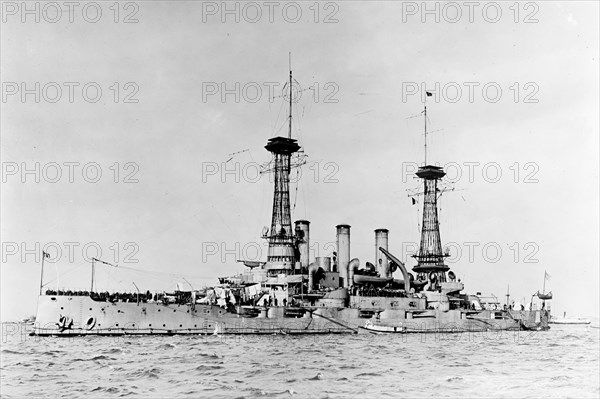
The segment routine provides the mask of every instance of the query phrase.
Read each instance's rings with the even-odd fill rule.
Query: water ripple
[[[3,398],[70,396],[97,398],[116,397],[137,397],[286,398],[409,397],[418,391],[420,397],[598,397],[600,386],[597,377],[600,373],[600,330],[554,329],[543,333],[512,333],[449,337],[384,335],[315,337],[270,336],[266,337],[170,337],[80,338],[64,340],[9,339],[2,345],[0,360]]]

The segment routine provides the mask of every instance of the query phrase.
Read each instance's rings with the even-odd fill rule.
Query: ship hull
[[[587,325],[591,323],[591,320],[587,319],[554,319],[549,322],[550,324],[565,325]]]
[[[38,301],[38,313],[32,335],[43,336],[65,336],[88,335],[110,336],[121,335],[258,334],[355,334],[368,321],[412,333],[451,333],[467,331],[519,330],[528,324],[540,327],[539,312],[522,312],[510,314],[503,311],[428,310],[420,311],[397,309],[384,309],[375,313],[360,308],[286,308],[282,307],[256,308],[258,317],[250,317],[227,311],[217,306],[206,305],[120,302],[106,302],[96,301],[86,296],[59,296],[41,295]]]

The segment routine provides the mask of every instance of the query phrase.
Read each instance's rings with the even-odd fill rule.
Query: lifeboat
[[[564,324],[583,325],[587,325],[591,323],[591,319],[577,318],[562,318],[556,319],[552,318],[549,322],[549,323],[554,324]]]
[[[393,326],[373,324],[370,320],[365,321],[365,325],[360,327],[367,330],[378,333],[407,333],[407,328],[403,326]]]
[[[418,290],[422,289],[428,282],[423,280],[415,280],[411,278],[410,281],[410,287],[415,289]],[[393,287],[404,287],[404,280],[400,279],[393,279],[392,284]]]
[[[355,284],[359,285],[370,284],[374,285],[381,286],[385,285],[393,281],[393,277],[384,277],[364,275],[355,274],[353,280]]]
[[[548,300],[552,299],[552,292],[550,292],[546,294],[542,294],[538,292],[537,295],[539,299],[544,300]]]

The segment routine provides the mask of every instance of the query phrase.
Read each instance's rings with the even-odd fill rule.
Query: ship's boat
[[[544,300],[548,300],[552,299],[552,292],[547,292],[549,293],[543,294],[538,292],[537,295],[539,299]]]
[[[579,318],[554,318],[549,321],[549,323],[553,324],[570,325],[586,325],[591,323],[591,319]]]
[[[243,263],[243,264],[251,269],[262,266],[266,263],[265,262],[255,261],[251,261],[245,260],[241,262]]]
[[[549,329],[550,327],[541,323],[522,323],[521,326],[521,330],[526,331],[545,331]]]
[[[384,286],[392,282],[393,278],[391,277],[384,277],[365,275],[355,274],[353,279],[355,284],[361,285],[370,284],[378,286]]]
[[[411,274],[411,278],[409,278],[410,283],[410,287],[415,289],[416,291],[420,291],[422,290],[424,286],[428,284],[428,281],[424,280],[415,280],[413,279]],[[393,288],[397,288],[406,286],[403,279],[398,279],[394,278],[391,283]]]
[[[366,330],[378,333],[407,333],[407,328],[403,326],[393,326],[377,324],[372,323],[370,320],[367,320],[362,328]]]

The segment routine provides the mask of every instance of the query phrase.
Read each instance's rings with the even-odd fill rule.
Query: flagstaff
[[[42,295],[43,287],[43,283],[44,265],[44,259],[47,257],[49,257],[49,254],[42,250],[41,274],[40,272],[40,287],[39,294]]]

